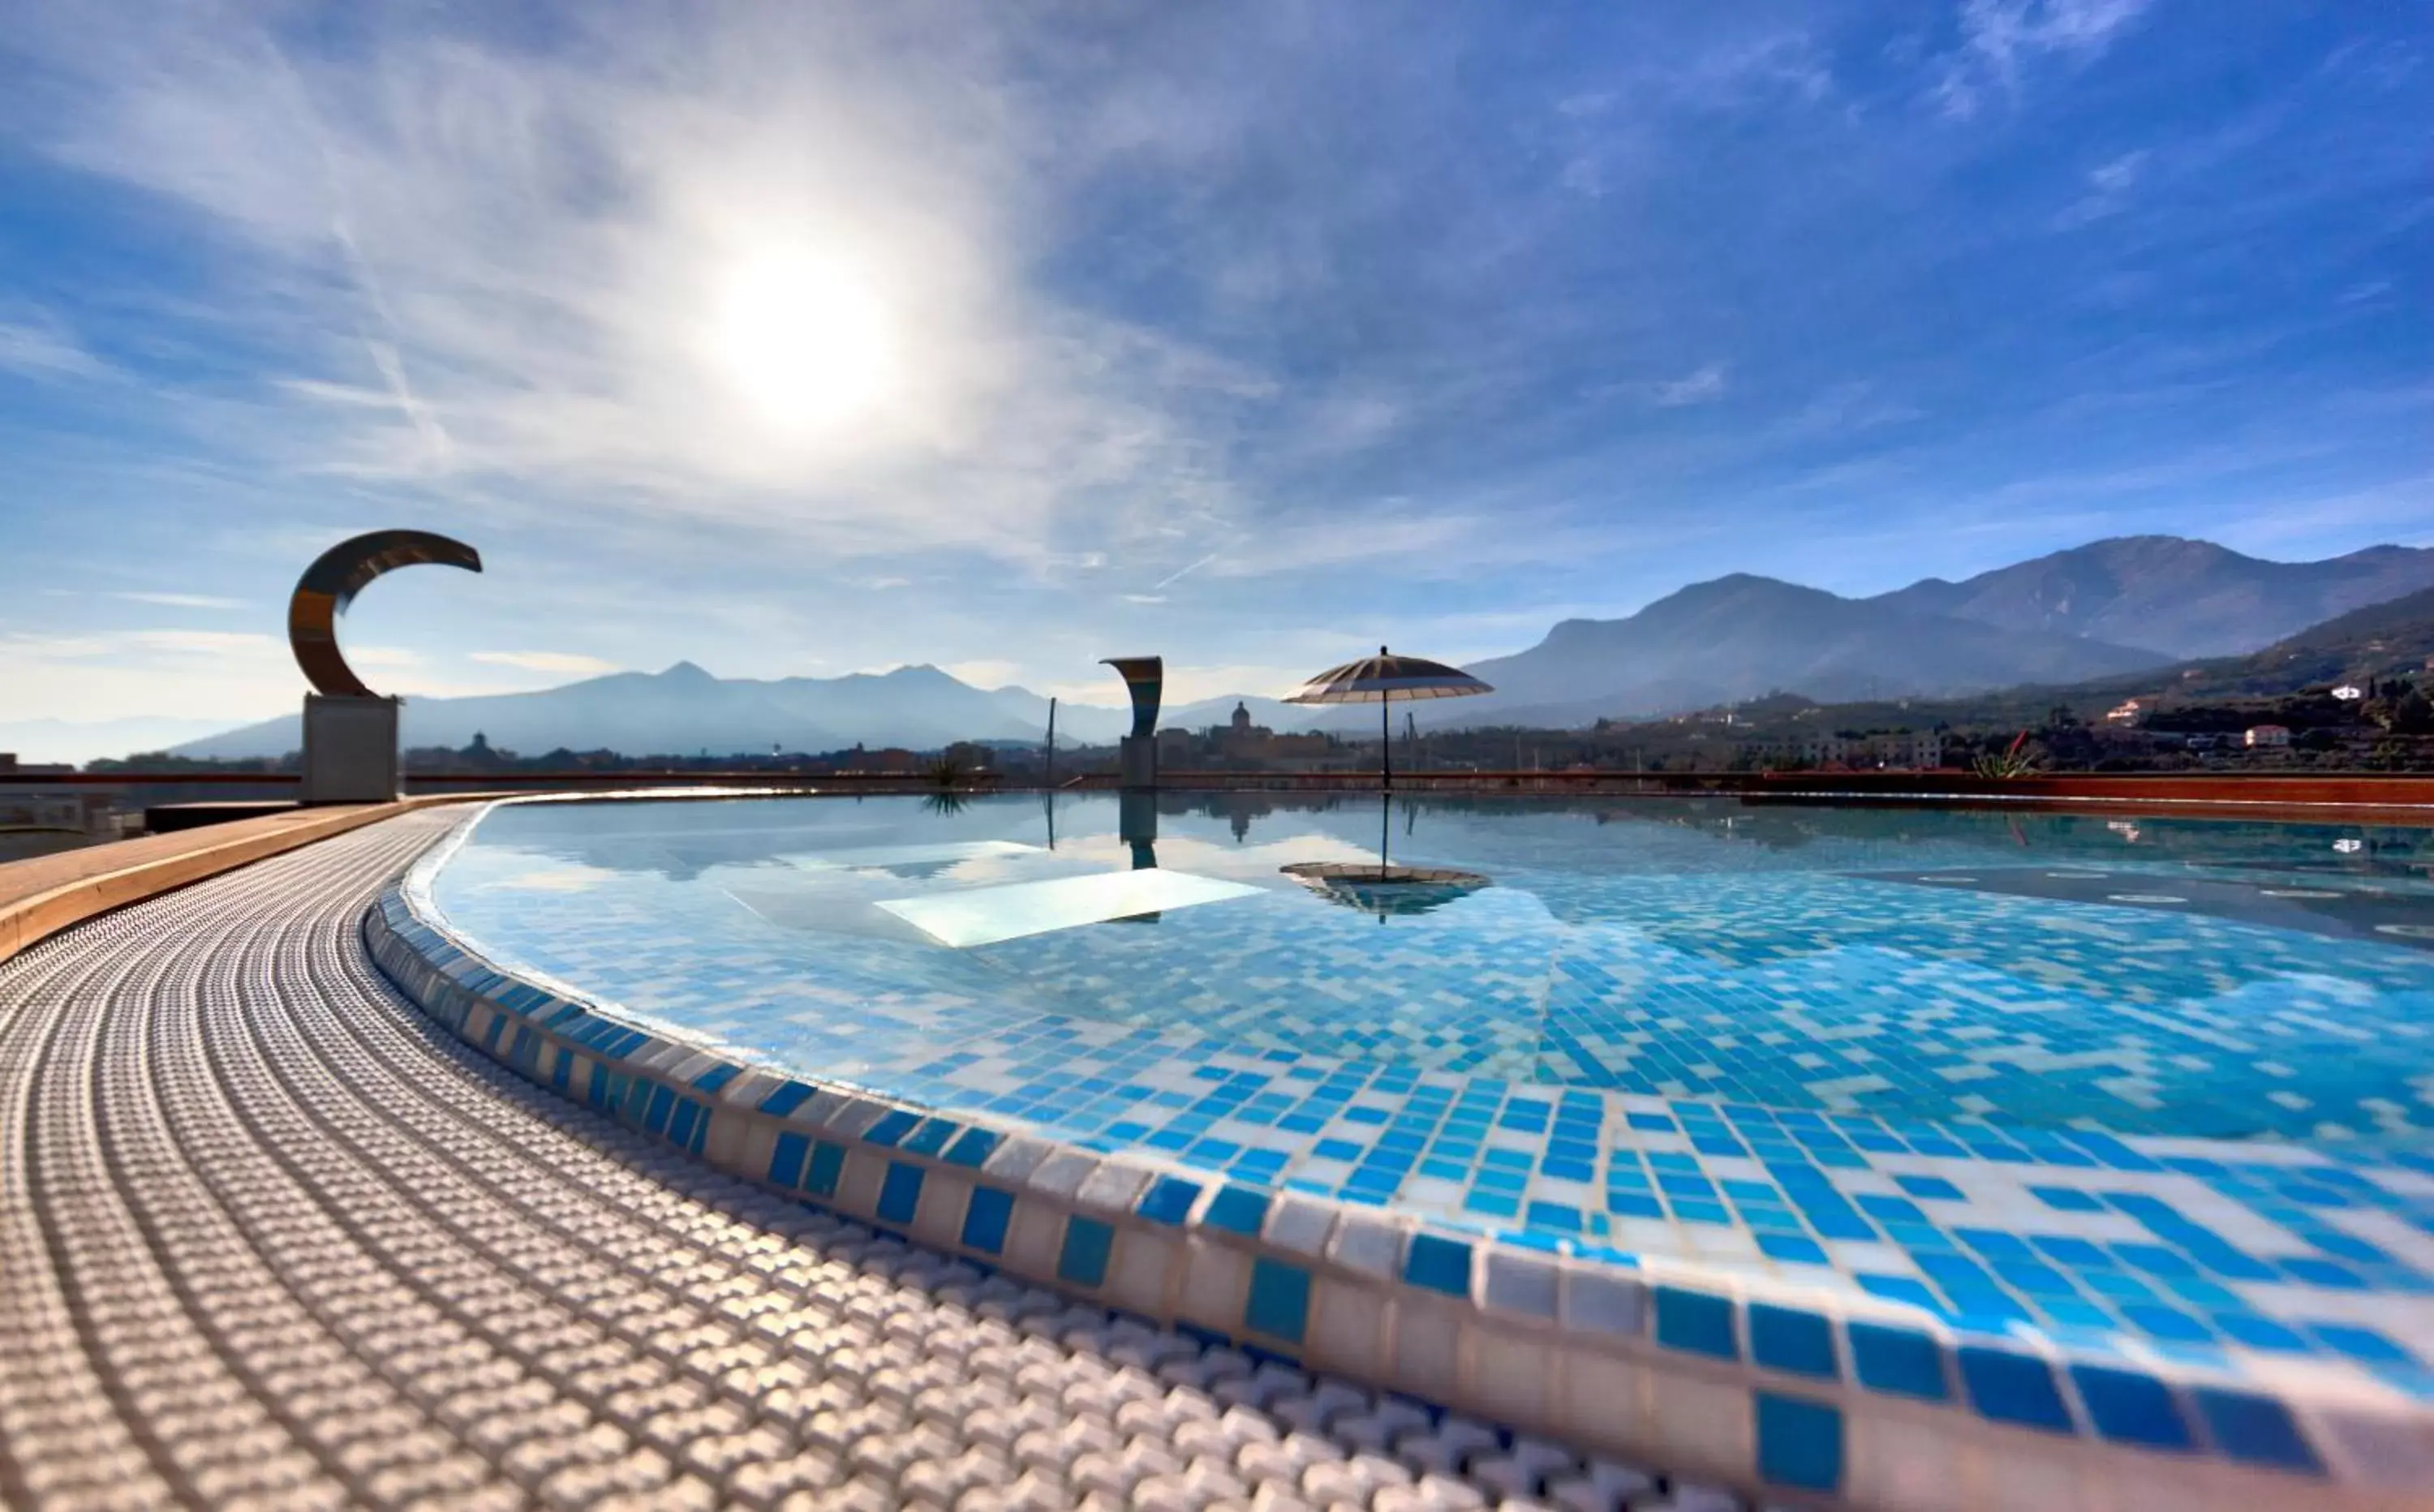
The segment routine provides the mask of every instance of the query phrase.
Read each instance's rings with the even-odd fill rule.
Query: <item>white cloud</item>
[[[1234,486],[1208,460],[1208,431],[1279,394],[1268,374],[1046,293],[1025,269],[1059,212],[1070,106],[1014,78],[996,27],[969,20],[836,7],[728,9],[659,22],[622,11],[571,47],[581,66],[537,59],[477,24],[378,30],[370,45],[328,54],[283,50],[269,28],[215,9],[128,28],[60,12],[26,28],[27,44],[68,84],[42,114],[40,144],[60,160],[181,203],[243,255],[225,314],[293,355],[244,405],[223,399],[219,436],[256,447],[270,465],[379,483],[447,480],[652,523],[709,520],[810,539],[836,554],[953,545],[1020,564],[1054,563],[1063,542],[1137,537],[1179,500],[1226,504]],[[736,384],[716,320],[738,268],[800,258],[846,268],[896,332],[901,376],[891,400],[830,428],[773,426]],[[84,371],[77,349],[32,327],[0,326],[0,365]]]
[[[1834,384],[1818,393],[1806,404],[1765,433],[1771,439],[1785,440],[1847,435],[1922,418],[1926,412],[1914,405],[1882,395],[1875,382],[1860,380]]]
[[[589,654],[536,651],[482,651],[470,653],[470,660],[541,672],[578,675],[598,675],[619,671],[617,664]]]
[[[22,323],[0,320],[0,370],[26,377],[49,380],[93,379],[109,376],[111,368],[77,344],[63,329],[52,322]]]
[[[210,610],[234,610],[248,607],[244,601],[221,597],[169,592],[133,591],[112,591],[106,596],[123,601],[173,607]]]
[[[0,634],[0,644],[13,655],[38,660],[60,660],[112,656],[131,653],[143,654],[228,656],[258,654],[266,650],[284,652],[285,642],[267,634],[181,629],[163,629],[75,635],[41,635],[22,633]]]
[[[1651,390],[1653,401],[1662,407],[1676,407],[1712,402],[1722,398],[1727,389],[1726,370],[1723,364],[1710,362],[1681,379],[1655,383]]]
[[[2104,194],[2117,194],[2126,190],[2134,182],[2149,155],[2144,149],[2126,153],[2090,171],[2088,177],[2092,187]]]
[[[2150,8],[2151,0],[1966,0],[1959,19],[1963,43],[1958,51],[1943,59],[1933,94],[1947,115],[1963,120],[1975,114],[1989,89],[2015,96],[2027,66],[2050,55],[2081,60],[2100,56]]]
[[[1210,698],[1240,694],[1279,697],[1296,690],[1324,667],[1294,667],[1250,664],[1182,665],[1170,663],[1165,670],[1164,704],[1175,705]]]
[[[283,639],[266,634],[180,629],[59,634],[0,632],[0,708],[43,712],[64,720],[84,721],[136,712],[165,719],[207,719],[231,725],[294,706],[304,687]]]
[[[2140,180],[2151,154],[2146,149],[2128,151],[2091,169],[2086,176],[2087,191],[2057,217],[2058,228],[2070,229],[2113,215],[2128,206],[2130,193]]]

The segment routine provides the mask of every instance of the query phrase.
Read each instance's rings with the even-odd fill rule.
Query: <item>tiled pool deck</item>
[[[986,804],[939,821],[940,841],[917,854],[834,807],[809,832],[759,840],[775,809],[717,834],[657,819],[669,806],[502,808],[472,845],[426,857],[383,915],[405,985],[540,1079],[624,1107],[653,1131],[914,1235],[1121,1301],[1129,1273],[1157,1277],[1129,1305],[1432,1395],[1562,1429],[1580,1383],[1658,1395],[1634,1446],[1762,1487],[1880,1501],[1968,1451],[2046,1467],[2086,1454],[2117,1489],[2162,1456],[2393,1491],[2434,1484],[2426,1347],[2434,1337],[2433,993],[2424,933],[2434,887],[2386,859],[2426,837],[2220,828],[2176,849],[2087,822],[1949,822],[1912,815],[1681,823],[1693,808],[1431,810],[1414,858],[1473,866],[1495,881],[1420,922],[1325,906],[1275,873],[1279,862],[1357,855],[1361,809],[1285,815],[1286,841],[1227,847],[1217,823],[1167,815],[1162,865],[1267,888],[1128,927],[1064,928],[953,952],[866,922],[890,898],[1123,866],[1114,836],[1086,835],[1049,854],[1017,834],[1038,816]],[[1431,1362],[1413,1331],[1442,1323],[1458,1358]]]

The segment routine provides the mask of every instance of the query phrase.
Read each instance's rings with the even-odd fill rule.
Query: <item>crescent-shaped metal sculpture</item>
[[[325,696],[376,697],[350,668],[338,648],[336,623],[355,596],[375,578],[396,569],[416,564],[449,565],[479,572],[483,567],[474,548],[437,534],[409,530],[386,530],[355,536],[330,548],[306,569],[290,599],[289,635],[296,660],[316,691]]]
[[[1162,690],[1162,656],[1103,658],[1103,663],[1116,670],[1127,686],[1133,707],[1132,739],[1146,739],[1154,736]]]

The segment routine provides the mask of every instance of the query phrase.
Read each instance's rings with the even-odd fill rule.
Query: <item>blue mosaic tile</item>
[[[1013,1209],[1013,1194],[1003,1189],[977,1184],[971,1193],[960,1235],[960,1242],[967,1247],[994,1255],[1002,1252]]]
[[[810,1139],[798,1133],[785,1132],[778,1135],[767,1175],[772,1183],[784,1187],[795,1187],[800,1185],[806,1160],[810,1151]]]
[[[945,1150],[944,1157],[950,1164],[975,1168],[982,1166],[995,1150],[1003,1136],[994,1131],[975,1128],[966,1130],[956,1141]]]
[[[2072,1431],[2071,1418],[2058,1392],[2049,1367],[2041,1359],[1999,1350],[1965,1345],[1958,1351],[1959,1367],[1972,1407],[1990,1419],[2065,1434]]]
[[[2286,1408],[2278,1402],[2264,1396],[2202,1385],[2191,1394],[2219,1451],[2233,1458],[2302,1473],[2322,1474],[2323,1467]]]
[[[877,1208],[878,1215],[883,1221],[900,1226],[910,1225],[914,1219],[925,1174],[924,1167],[902,1162],[891,1162],[883,1179]]]
[[[1852,1353],[1854,1373],[1862,1385],[1872,1390],[1938,1401],[1948,1400],[1940,1347],[1932,1337],[1911,1330],[1855,1320],[1844,1325]]]
[[[1734,1305],[1731,1299],[1662,1284],[1654,1289],[1655,1339],[1666,1347],[1734,1361],[1740,1357],[1734,1332]]]
[[[2070,1374],[2098,1434],[2108,1439],[2158,1449],[2188,1450],[2194,1441],[2174,1402],[2169,1389],[2156,1378],[2139,1372],[2081,1363],[2072,1365]]]
[[[1768,1482],[1820,1492],[1832,1492],[1840,1487],[1843,1458],[1842,1413],[1829,1404],[1759,1390],[1754,1399],[1757,1466],[1761,1477]]]
[[[816,1196],[831,1197],[834,1195],[843,1171],[846,1150],[844,1147],[829,1141],[815,1141],[813,1147],[802,1182],[803,1189]]]
[[[1092,1289],[1103,1283],[1112,1247],[1113,1230],[1106,1222],[1074,1215],[1068,1221],[1055,1272],[1060,1281]]]
[[[1136,1213],[1156,1222],[1170,1225],[1181,1225],[1203,1190],[1199,1184],[1173,1177],[1159,1177],[1152,1181],[1136,1205]]]
[[[1271,1199],[1268,1194],[1240,1186],[1228,1185],[1220,1189],[1210,1200],[1202,1219],[1205,1226],[1247,1235],[1258,1235],[1265,1218]]]
[[[1308,1269],[1261,1256],[1254,1259],[1243,1317],[1244,1326],[1254,1332],[1299,1345],[1306,1327],[1311,1278]]]
[[[1426,1232],[1413,1235],[1404,1261],[1403,1279],[1409,1283],[1456,1296],[1468,1296],[1472,1252],[1470,1245]]]
[[[1748,1309],[1751,1357],[1757,1364],[1769,1368],[1811,1376],[1833,1378],[1837,1372],[1831,1322],[1822,1315],[1767,1303],[1752,1303]]]

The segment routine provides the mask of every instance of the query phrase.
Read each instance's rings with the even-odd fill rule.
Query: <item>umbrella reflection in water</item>
[[[1318,861],[1288,864],[1279,870],[1328,901],[1371,913],[1382,924],[1388,915],[1413,915],[1432,911],[1493,883],[1486,875],[1449,868],[1397,865],[1390,862],[1389,846],[1390,800],[1381,792],[1380,854],[1378,861]]]

